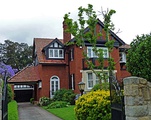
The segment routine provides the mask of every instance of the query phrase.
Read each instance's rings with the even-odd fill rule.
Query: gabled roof
[[[46,59],[46,55],[45,54],[42,50],[54,41],[56,41],[56,39],[52,39],[42,38],[34,38],[33,49],[33,53],[36,49],[37,59],[38,57],[38,62],[42,64],[65,64],[65,60],[56,60]],[[57,39],[62,43],[63,45],[63,40],[62,39]]]
[[[119,49],[120,52],[127,52],[129,48],[130,49],[131,48],[130,45],[126,44],[119,47]]]
[[[122,48],[127,49],[131,48],[130,45],[126,44],[119,47],[121,50]]]
[[[118,41],[119,44],[124,45],[126,44],[123,40],[118,37],[114,32],[110,30],[111,31],[109,31],[112,37],[114,37],[115,41],[116,39],[115,44],[117,44]],[[101,22],[98,18],[98,23],[103,29],[104,27],[104,26],[103,22]],[[85,33],[89,31],[89,29],[90,28],[86,27],[84,33],[85,31]],[[75,38],[74,38],[69,41],[73,42],[75,41]],[[100,40],[97,41],[99,42]],[[86,40],[85,39],[85,41],[86,41]],[[101,41],[102,41],[102,40],[101,39]],[[103,39],[103,41],[104,41],[104,40]],[[116,42],[116,41],[117,41],[117,42]],[[99,43],[98,43],[98,44],[99,44]]]
[[[54,43],[56,42],[63,47],[64,45],[61,41],[56,38],[55,39],[43,48],[42,51],[44,51]]]
[[[123,45],[125,45],[125,42],[117,36],[114,32],[110,30],[109,33],[110,31],[111,36],[113,36],[117,41]],[[103,29],[104,27],[104,26],[103,22],[98,19],[98,23]]]
[[[36,81],[40,80],[39,74],[36,66],[29,66],[25,68],[20,71],[16,74],[15,73],[15,77],[14,75],[11,79],[10,78],[8,82],[11,83],[29,83],[38,82]]]

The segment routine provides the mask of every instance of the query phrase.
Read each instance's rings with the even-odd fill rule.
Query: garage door
[[[18,102],[30,102],[30,100],[33,96],[33,86],[31,85],[15,85],[14,88],[14,92],[15,96],[14,94],[14,99]]]
[[[33,94],[33,90],[16,90],[14,91],[15,95],[15,98],[14,99],[18,102],[30,102],[30,98],[32,98]]]

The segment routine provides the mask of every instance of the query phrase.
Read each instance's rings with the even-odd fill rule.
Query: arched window
[[[50,80],[50,97],[53,98],[55,92],[60,89],[60,80],[58,76],[52,76]]]

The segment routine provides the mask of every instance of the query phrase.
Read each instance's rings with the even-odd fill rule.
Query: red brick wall
[[[82,70],[82,66],[83,52],[83,48],[79,48],[79,47],[75,45],[73,46],[74,48],[74,60],[69,62],[71,63],[69,64],[70,66],[70,75],[73,74],[75,74],[75,88],[74,92],[77,93],[79,93],[78,83],[82,81],[82,73],[81,75],[80,70]]]
[[[39,96],[38,94],[37,98],[38,96],[38,100],[39,98],[44,96],[49,97],[50,97],[50,80],[52,76],[58,76],[60,80],[60,88],[66,88],[67,90],[68,86],[68,77],[66,71],[66,66],[64,65],[53,65],[49,66],[51,65],[47,66],[46,65],[44,66],[40,65],[39,68],[40,77],[42,81],[42,88],[39,89],[38,87]]]
[[[121,70],[121,78],[123,81],[123,78],[131,76],[131,75],[128,71],[124,70]]]
[[[67,51],[66,49],[65,60],[67,64],[68,65],[57,65],[41,66],[43,65],[39,64],[39,74],[42,81],[42,88],[37,90],[38,92],[38,93],[37,97],[39,98],[43,96],[50,97],[50,78],[55,75],[59,77],[60,81],[60,88],[69,88],[69,75],[74,74],[75,74],[75,88],[74,92],[76,93],[80,93],[79,91],[78,84],[81,80],[82,82],[82,73],[79,71],[82,70],[83,64],[82,65],[83,53],[83,48],[80,48],[75,45],[74,45],[67,48],[69,49]],[[119,59],[120,61],[119,52],[119,48],[114,48],[114,49],[112,52],[112,57],[113,57],[116,64],[115,66],[115,70],[117,70],[117,79],[120,81],[122,78],[127,76],[130,75],[127,71],[122,71],[120,70],[120,66]],[[65,32],[65,31],[67,28],[63,21],[63,37],[64,43],[68,42],[71,38],[71,34]],[[69,51],[72,46],[74,48],[74,59],[73,61],[69,61],[68,59]],[[106,31],[102,30],[102,39],[106,40],[105,32]],[[96,30],[97,33],[100,32],[100,27],[97,23]],[[105,66],[108,66],[108,63],[106,59],[105,62]]]
[[[71,34],[65,31],[67,29],[67,25],[63,22],[63,37],[64,43],[69,42],[67,41],[71,40]]]

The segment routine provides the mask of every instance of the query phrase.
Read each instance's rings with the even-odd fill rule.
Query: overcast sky
[[[105,11],[107,8],[116,10],[116,14],[113,15],[112,20],[116,27],[115,31],[116,33],[119,28],[121,32],[117,34],[122,40],[129,44],[137,36],[135,35],[147,34],[151,32],[151,14],[150,16],[151,9],[150,4],[151,6],[151,1],[149,0],[94,0],[0,0],[0,40],[1,44],[4,40],[8,39],[12,41],[27,43],[31,46],[33,42],[33,38],[62,38],[62,27],[63,17],[65,13],[71,12],[71,17],[76,19],[77,14],[77,10],[79,6],[87,7],[87,4],[91,4],[94,6],[94,10],[99,14],[98,10],[101,11],[101,6]],[[102,16],[98,16],[101,20],[102,20]]]

